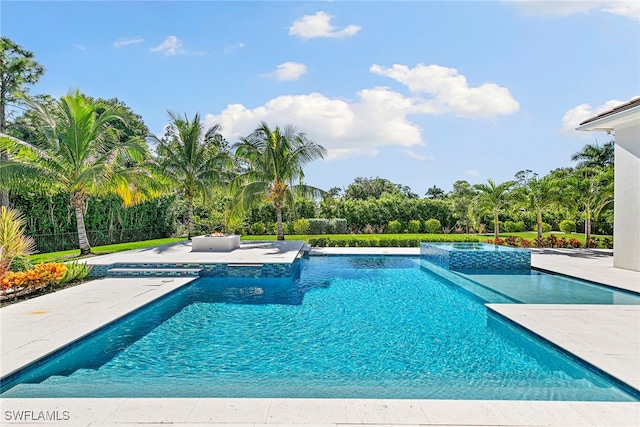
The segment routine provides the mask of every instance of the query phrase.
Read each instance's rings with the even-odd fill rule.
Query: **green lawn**
[[[98,246],[92,248],[93,253],[97,255],[119,252],[128,250],[145,248],[175,242],[187,240],[185,236],[180,238],[172,238],[158,239],[143,241],[123,243],[110,245]],[[87,257],[81,257],[79,248],[74,250],[71,250],[47,253],[35,254],[30,257],[31,261],[35,264],[47,262],[62,262],[82,259]]]
[[[398,239],[416,239],[422,241],[464,241],[475,240],[482,242],[493,238],[492,234],[479,235],[475,234],[382,234],[333,234],[331,235],[285,235],[286,240],[301,240],[307,242],[313,238],[327,238],[332,240],[371,239],[385,240]],[[180,238],[168,238],[101,246],[97,246],[92,249],[95,255],[106,254],[149,247],[186,240],[185,236]],[[62,262],[83,259],[80,255],[80,251],[77,249],[64,251],[32,255],[30,259],[34,264],[46,262]],[[261,240],[276,240],[276,235],[247,235],[240,238],[244,241]],[[532,240],[537,237],[537,232],[524,232],[520,233],[509,233],[499,234],[502,238],[512,235]],[[553,233],[559,238],[577,238],[583,245],[585,238],[583,234],[573,234]],[[612,240],[612,236],[592,236],[601,239],[606,237]],[[543,233],[544,238],[552,233]]]

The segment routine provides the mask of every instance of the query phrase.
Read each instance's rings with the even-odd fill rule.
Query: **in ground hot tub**
[[[472,270],[526,270],[531,268],[531,255],[528,250],[484,243],[470,242],[453,242],[447,243],[421,242],[420,246],[421,258],[446,269],[459,271]]]

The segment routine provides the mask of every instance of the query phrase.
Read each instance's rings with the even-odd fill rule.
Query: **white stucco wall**
[[[614,267],[640,271],[640,124],[627,127],[615,129],[615,178],[614,209]]]

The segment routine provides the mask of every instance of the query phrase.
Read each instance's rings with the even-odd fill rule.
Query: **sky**
[[[192,117],[198,112],[208,126],[221,122],[223,135],[232,143],[266,121],[271,127],[294,124],[329,151],[326,157],[305,167],[305,183],[327,190],[334,186],[345,188],[357,177],[380,177],[409,187],[421,196],[434,185],[449,192],[457,179],[475,183],[511,180],[516,172],[527,169],[544,176],[554,169],[573,165],[570,156],[588,143],[603,143],[611,139],[606,133],[574,131],[579,122],[640,95],[640,3],[635,1],[392,1],[327,1],[323,2],[269,1],[1,1],[0,6],[0,33],[32,52],[47,71],[29,94],[48,94],[59,97],[76,88],[91,97],[118,98],[143,118],[150,131],[160,136],[168,122],[167,110]]]

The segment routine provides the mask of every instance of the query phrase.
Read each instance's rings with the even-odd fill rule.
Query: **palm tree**
[[[569,199],[573,200],[576,205],[584,209],[585,221],[585,242],[589,241],[591,234],[591,220],[597,218],[602,209],[614,201],[614,173],[612,167],[604,168],[585,168],[578,169],[573,173],[565,178],[565,194]]]
[[[282,224],[282,209],[285,203],[293,207],[294,193],[305,195],[320,196],[323,192],[319,189],[302,183],[304,165],[314,160],[324,158],[326,151],[324,147],[308,139],[305,133],[294,126],[289,125],[281,129],[277,127],[272,131],[264,121],[249,136],[241,138],[236,148],[236,156],[247,165],[247,170],[238,176],[234,182],[234,186],[237,190],[238,205],[242,210],[262,200],[273,202],[276,211],[277,227],[277,240],[284,240],[284,234]]]
[[[509,181],[496,185],[492,179],[488,179],[488,184],[478,184],[474,185],[474,189],[480,191],[477,197],[480,204],[492,210],[494,217],[494,238],[498,240],[499,234],[499,215],[500,211],[506,203],[511,189],[515,183],[514,181]]]
[[[578,168],[588,167],[586,168],[614,166],[615,143],[613,139],[602,146],[599,146],[597,142],[594,144],[586,144],[581,151],[573,154],[571,158],[572,161],[580,161],[577,165]]]
[[[550,177],[538,178],[538,175],[534,173],[530,175],[531,171],[519,171],[516,175],[519,185],[516,191],[516,196],[525,208],[532,210],[536,213],[537,227],[537,237],[542,239],[542,214],[543,210],[549,207],[559,199],[558,183],[551,179]]]
[[[207,129],[198,112],[191,121],[187,116],[181,117],[172,112],[168,112],[171,121],[167,132],[163,138],[159,138],[154,135],[149,135],[149,139],[157,145],[156,150],[158,160],[159,172],[171,182],[169,183],[186,197],[188,205],[187,221],[188,225],[188,239],[192,238],[194,234],[193,213],[194,209],[193,202],[196,197],[210,198],[213,188],[222,185],[222,172],[226,169],[228,156],[220,151],[220,144],[222,137],[219,132],[221,128],[221,124],[215,124]]]
[[[119,133],[112,124],[124,121],[121,109],[92,101],[76,90],[67,95],[51,110],[26,97],[25,102],[33,113],[36,120],[38,140],[34,142],[26,142],[0,133],[0,149],[5,149],[12,155],[11,159],[0,164],[0,172],[12,188],[28,187],[33,190],[45,192],[64,192],[69,194],[71,204],[75,212],[81,254],[89,254],[91,250],[84,222],[84,209],[89,196],[116,194],[121,197],[125,205],[131,205],[155,194],[153,181],[148,172],[136,163],[143,161],[144,141],[132,139],[120,142]],[[129,167],[122,166],[125,161],[129,163]]]

